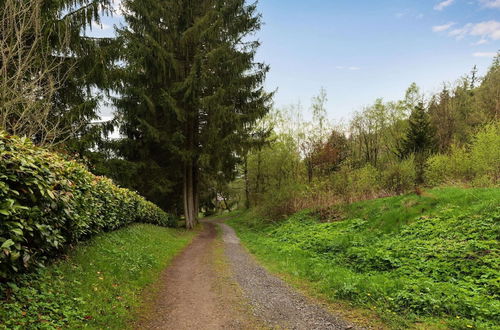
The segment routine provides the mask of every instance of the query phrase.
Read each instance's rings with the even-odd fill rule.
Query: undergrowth
[[[140,296],[142,289],[155,281],[160,273],[177,253],[190,242],[195,233],[186,231],[159,227],[151,225],[138,224],[110,233],[102,234],[87,242],[81,244],[64,260],[59,261],[45,268],[38,269],[36,273],[22,275],[17,282],[2,286],[0,301],[0,328],[9,329],[37,329],[80,328],[85,327],[97,329],[109,328],[114,329],[124,329],[136,314],[140,305]]]
[[[275,270],[309,281],[313,290],[332,300],[348,300],[355,304],[376,310],[387,321],[395,327],[404,327],[423,322],[428,327],[448,327],[456,329],[480,328],[485,329],[500,328],[500,254],[499,250],[500,220],[500,189],[469,189],[447,188],[430,190],[422,196],[410,195],[361,202],[337,207],[334,222],[319,218],[314,212],[308,211],[299,212],[283,222],[274,223],[260,219],[250,212],[235,218],[231,222],[249,249],[266,263],[275,265]]]

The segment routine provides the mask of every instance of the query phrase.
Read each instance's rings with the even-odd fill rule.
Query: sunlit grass
[[[311,212],[302,212],[281,223],[274,224],[260,220],[255,214],[247,213],[233,219],[230,224],[234,226],[245,245],[272,271],[285,274],[308,282],[312,291],[332,301],[346,301],[375,311],[389,324],[397,328],[404,328],[418,324],[425,324],[424,328],[450,327],[456,329],[482,328],[489,329],[500,326],[498,277],[499,271],[500,189],[469,189],[447,188],[430,190],[422,196],[410,195],[361,202],[339,208],[344,220],[330,223],[321,223]]]
[[[446,209],[450,210],[454,209],[461,214],[467,213],[472,214],[479,212],[485,212],[493,209],[500,204],[500,190],[496,188],[472,189],[464,189],[452,187],[447,187],[424,191],[422,195],[418,196],[413,194],[358,202],[352,204],[341,206],[340,209],[345,219],[361,218],[367,220],[371,228],[376,229],[380,229],[386,232],[398,231],[402,226],[411,222],[422,216],[428,216],[435,215]]]

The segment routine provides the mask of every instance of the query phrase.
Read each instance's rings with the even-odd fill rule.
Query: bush
[[[483,187],[494,186],[500,182],[500,141],[500,123],[487,125],[476,134],[472,143],[468,148],[453,146],[448,155],[436,155],[430,158],[427,163],[426,179],[428,184],[432,186],[446,183],[469,182],[476,186]]]
[[[437,154],[429,158],[427,162],[426,173],[426,181],[428,185],[433,186],[437,186],[444,183],[449,173],[448,171],[449,165],[449,156],[441,154]]]
[[[342,167],[339,171],[330,176],[330,189],[336,194],[341,197],[346,201],[350,201],[371,198],[379,195],[381,189],[380,178],[381,174],[376,168],[369,164],[361,168],[353,169],[346,166]]]
[[[277,220],[294,213],[303,206],[303,201],[302,197],[307,188],[305,185],[289,183],[278,188],[272,189],[262,194],[262,201],[258,207],[258,212],[263,216],[267,218]]]
[[[385,190],[391,192],[395,193],[400,194],[410,191],[414,188],[416,177],[415,167],[413,158],[409,158],[400,162],[396,162],[388,165],[386,169],[383,172],[383,185]]]
[[[0,131],[0,279],[10,279],[18,273],[43,265],[46,260],[62,252],[63,248],[101,232],[114,230],[134,222],[150,223],[163,226],[171,226],[175,223],[173,218],[152,203],[147,201],[136,193],[116,186],[109,179],[92,175],[84,166],[73,161],[65,160],[62,156],[34,146],[28,139],[9,136]]]
[[[369,164],[361,168],[356,169],[351,172],[349,186],[351,195],[356,199],[365,199],[377,197],[380,193],[381,189],[380,171],[379,171],[374,167]]]
[[[471,156],[473,160],[472,167],[476,175],[477,176],[482,177],[486,176],[490,177],[493,183],[500,183],[500,122],[497,123],[488,125],[479,132],[475,137],[471,150]]]

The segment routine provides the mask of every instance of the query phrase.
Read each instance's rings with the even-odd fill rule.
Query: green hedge
[[[174,226],[175,219],[134,192],[114,185],[110,179],[93,175],[82,165],[74,161],[68,161],[60,155],[35,146],[28,139],[10,136],[0,131],[0,279],[10,279],[16,274],[44,264],[46,260],[62,252],[65,247],[104,231],[111,231],[134,222],[149,223],[164,226]]]

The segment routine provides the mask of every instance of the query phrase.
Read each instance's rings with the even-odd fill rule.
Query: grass
[[[238,216],[230,222],[235,228],[246,246],[266,265],[273,265],[272,270],[305,281],[313,292],[333,302],[345,301],[374,311],[391,326],[397,328],[404,327],[470,329],[500,329],[500,244],[500,189],[472,189],[445,188],[430,190],[422,196],[410,195],[366,201],[338,207],[335,211],[341,214],[342,221],[320,222],[314,212],[302,211],[281,223],[271,223],[261,220],[254,214],[248,213]]]
[[[380,230],[384,232],[397,232],[404,226],[418,219],[422,216],[431,216],[442,212],[447,209],[455,209],[459,215],[467,214],[472,215],[494,209],[500,202],[500,194],[499,189],[466,189],[448,187],[450,188],[438,188],[423,193],[422,197],[414,194],[373,200],[363,201],[351,204],[343,205],[338,208],[342,216],[347,219],[359,218],[368,221],[370,228]]]
[[[0,303],[0,328],[17,329],[55,329],[59,328],[126,329],[141,307],[141,293],[145,287],[155,282],[161,272],[169,263],[173,257],[191,241],[196,233],[142,224],[137,224],[117,231],[100,235],[74,249],[65,259],[35,273],[26,275],[21,278],[7,290],[5,284],[2,290],[3,297]],[[12,291],[8,297],[4,296],[6,291]]]

